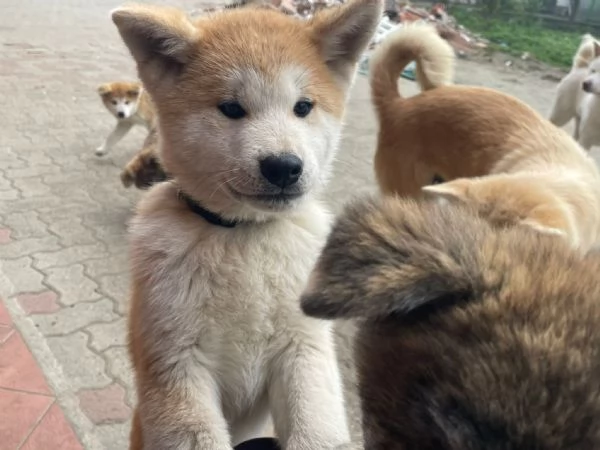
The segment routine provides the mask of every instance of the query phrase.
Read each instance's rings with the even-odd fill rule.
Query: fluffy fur
[[[106,139],[104,143],[95,150],[97,156],[103,156],[111,150],[131,129],[134,125],[140,125],[149,130],[154,126],[155,116],[154,106],[149,95],[143,88],[142,84],[138,82],[114,82],[104,84],[98,87],[98,92],[106,109],[117,119],[116,126]]]
[[[465,208],[389,198],[377,201],[363,201],[349,208],[338,221],[319,260],[301,304],[308,315],[321,318],[359,318],[359,331],[355,343],[365,435],[366,450],[532,450],[596,449],[600,447],[600,285],[597,280],[600,269],[600,253],[594,251],[583,257],[561,241],[523,228],[496,229]]]
[[[582,37],[581,43],[574,57],[571,70],[561,81],[557,87],[556,97],[551,111],[550,120],[559,127],[566,125],[570,120],[575,119],[575,128],[574,137],[587,151],[594,145],[600,145],[600,44],[593,36],[587,34]]]
[[[159,145],[158,131],[156,127],[153,127],[144,141],[142,149],[129,161],[120,176],[123,186],[127,188],[134,184],[137,189],[146,189],[155,183],[167,180],[169,177],[165,172],[160,162]]]
[[[349,438],[338,371],[329,323],[303,316],[297,300],[329,230],[330,215],[316,198],[327,180],[339,139],[344,106],[358,60],[372,36],[383,9],[377,0],[355,0],[322,12],[309,21],[300,21],[268,8],[233,8],[191,21],[179,10],[142,5],[119,8],[111,15],[137,64],[139,75],[157,105],[162,163],[174,182],[156,184],[145,195],[131,224],[132,284],[131,311],[129,316],[130,349],[136,376],[138,399],[131,437],[132,449],[196,449],[231,450],[232,445],[260,434],[270,411],[283,449],[298,450],[328,449],[348,443]],[[294,182],[279,186],[266,176],[263,164],[272,159],[301,161]],[[235,228],[218,227],[195,215],[178,196],[179,189],[222,218],[241,221]],[[313,106],[308,114],[300,114],[307,102]]]
[[[451,47],[428,25],[415,25],[392,33],[376,51],[372,61],[372,91],[380,125],[375,161],[377,179],[383,193],[418,196],[424,188],[427,194],[448,200],[469,202],[477,206],[482,214],[502,225],[522,224],[549,233],[566,235],[576,247],[586,250],[600,240],[600,178],[596,165],[575,141],[528,106],[513,97],[489,89],[451,85],[454,57]],[[424,92],[411,98],[403,98],[397,90],[398,75],[410,60],[417,60],[417,75]],[[449,183],[426,186],[442,180]]]

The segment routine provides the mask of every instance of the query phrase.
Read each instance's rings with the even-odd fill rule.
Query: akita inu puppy
[[[155,117],[154,108],[149,95],[143,88],[142,84],[138,82],[114,82],[103,84],[98,87],[98,92],[106,109],[117,119],[116,126],[106,139],[103,144],[98,147],[95,152],[97,156],[103,156],[108,152],[131,130],[134,125],[141,125],[150,131],[153,125]]]
[[[309,20],[300,20],[266,8],[244,7],[218,12],[192,20],[179,10],[145,5],[128,6],[113,11],[112,18],[137,63],[139,75],[157,107],[161,162],[173,182],[155,184],[144,197],[131,224],[132,288],[130,320],[130,348],[136,375],[138,398],[131,437],[131,448],[229,450],[238,443],[261,434],[270,412],[281,448],[291,450],[331,449],[348,443],[349,436],[330,323],[303,315],[298,299],[329,231],[331,216],[317,197],[328,179],[341,132],[343,112],[358,61],[367,46],[383,13],[380,0],[354,0],[322,11]]]

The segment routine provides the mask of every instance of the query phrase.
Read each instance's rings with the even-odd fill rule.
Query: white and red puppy
[[[344,109],[358,61],[369,42],[383,11],[379,0],[355,0],[322,11],[306,22],[270,9],[250,7],[229,9],[191,20],[180,10],[142,5],[127,6],[113,11],[112,18],[137,63],[139,75],[157,107],[161,162],[173,181],[154,185],[139,204],[130,229],[132,292],[129,321],[131,353],[136,376],[138,398],[131,437],[131,449],[231,450],[233,445],[262,434],[270,413],[283,450],[329,450],[350,442],[330,323],[303,315],[298,300],[330,229],[331,215],[320,201],[340,139]]]

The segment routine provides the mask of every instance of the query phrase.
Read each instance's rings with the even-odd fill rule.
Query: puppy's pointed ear
[[[152,84],[163,77],[176,75],[189,60],[200,33],[183,12],[173,8],[134,4],[113,10],[111,16],[124,42],[130,51],[137,64],[140,76],[146,85]]]
[[[533,218],[528,218],[519,222],[520,225],[525,226],[537,232],[542,234],[555,236],[560,237],[567,239],[568,237],[567,232],[557,227],[550,226],[544,223]]]
[[[111,87],[110,83],[106,83],[99,86],[98,85],[97,91],[100,96],[103,96],[107,94],[111,91]]]
[[[315,268],[301,300],[302,309],[309,316],[329,319],[340,318],[359,318],[374,320],[391,317],[405,321],[422,320],[430,315],[473,298],[482,284],[482,259],[480,247],[493,232],[490,226],[460,206],[442,207],[433,203],[417,203],[399,199],[387,199],[358,203],[343,214],[334,228]]]
[[[440,203],[457,202],[465,202],[467,198],[466,195],[468,188],[475,182],[470,179],[457,179],[448,182],[425,186],[421,189],[426,198],[436,200]]]
[[[369,43],[382,16],[382,0],[352,0],[344,5],[323,10],[317,14],[311,22],[315,39],[320,45],[323,57],[334,74],[345,82],[351,82],[356,64]]]

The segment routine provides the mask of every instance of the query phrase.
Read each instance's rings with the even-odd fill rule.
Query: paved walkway
[[[0,446],[3,450],[71,448],[103,449],[125,449],[133,398],[132,379],[125,345],[124,318],[127,308],[128,269],[125,240],[126,226],[139,192],[122,188],[118,176],[121,168],[142,142],[143,132],[132,133],[109,155],[101,160],[92,154],[114,123],[104,110],[95,92],[96,85],[110,80],[134,78],[134,68],[107,13],[121,2],[112,0],[45,1],[35,0],[2,0],[0,20],[0,97],[3,101],[0,119],[0,311]],[[366,79],[359,77],[348,110],[348,125],[329,198],[335,209],[351,196],[373,187],[371,160],[376,128],[370,106]],[[552,95],[553,84],[530,77],[535,83],[516,82],[509,73],[500,74],[473,64],[461,63],[459,81],[494,80],[496,86],[518,95],[545,112]],[[167,2],[193,11],[202,8],[206,3],[181,0]],[[341,333],[342,359],[348,364],[348,336]],[[357,430],[355,401],[350,400],[353,429]],[[54,446],[47,431],[50,427],[62,443]],[[404,83],[404,89],[414,93],[415,87]]]

